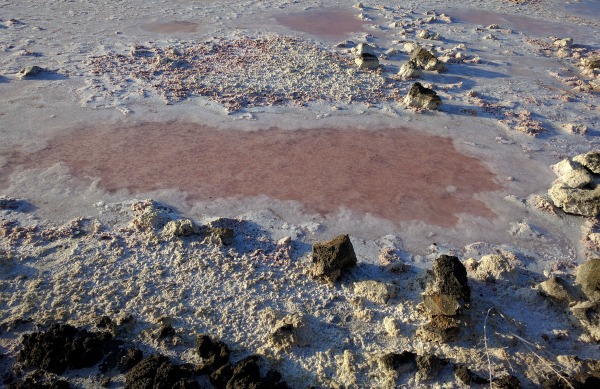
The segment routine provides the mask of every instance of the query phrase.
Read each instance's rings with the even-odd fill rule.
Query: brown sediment
[[[461,213],[490,218],[496,216],[484,203],[474,198],[474,194],[499,189],[493,174],[481,161],[459,153],[449,138],[427,135],[406,129],[361,130],[355,129],[282,130],[275,128],[251,132],[228,129],[218,129],[195,124],[173,122],[169,123],[150,123],[118,128],[84,128],[56,138],[44,149],[31,154],[11,154],[7,168],[9,172],[31,168],[45,168],[62,161],[79,177],[100,177],[99,186],[110,192],[126,188],[135,193],[160,189],[175,188],[187,192],[189,201],[197,201],[226,197],[266,195],[274,199],[300,201],[308,210],[328,214],[345,207],[361,213],[368,213],[397,222],[415,220],[442,226],[453,226]]]
[[[186,21],[172,21],[168,22],[160,22],[148,23],[141,26],[146,31],[164,34],[183,33],[190,33],[197,32],[199,24],[197,23]]]
[[[330,10],[313,10],[297,13],[293,13],[276,17],[277,22],[294,30],[308,33],[315,36],[330,39],[341,39],[345,37],[350,33],[365,32],[364,23],[352,11],[340,9],[332,9]]]

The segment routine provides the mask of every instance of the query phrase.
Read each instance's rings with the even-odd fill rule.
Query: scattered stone
[[[355,62],[358,66],[359,68],[373,70],[378,68],[379,66],[379,59],[375,55],[367,53],[361,53],[355,58]]]
[[[434,276],[433,282],[428,284],[424,293],[423,292],[424,306],[432,316],[438,315],[453,316],[459,313],[464,308],[469,307],[471,291],[468,282],[466,268],[457,257],[445,255],[442,255],[435,260],[433,268]]]
[[[104,355],[103,346],[112,339],[112,335],[107,332],[90,333],[84,329],[80,330],[70,325],[53,324],[46,332],[36,332],[24,335],[23,340],[23,347],[16,359],[26,367],[40,368],[53,373],[60,374],[67,369],[77,369],[93,366],[101,360]]]
[[[378,281],[370,280],[365,281],[357,282],[354,283],[354,293],[368,300],[381,304],[385,304],[390,298],[392,294],[389,287],[384,283]]]
[[[417,35],[419,38],[433,40],[438,40],[440,39],[440,35],[437,33],[433,33],[426,29],[419,31],[418,35]]]
[[[451,317],[440,315],[438,316],[434,316],[431,321],[418,328],[415,335],[422,340],[427,342],[444,343],[451,342],[457,340],[460,333],[459,321]]]
[[[22,69],[17,73],[17,77],[22,78],[31,78],[39,76],[41,74],[46,71],[44,68],[35,65],[33,66],[29,66]]]
[[[366,43],[360,43],[352,50],[353,52],[356,56],[360,56],[362,54],[369,54],[376,57],[375,50],[375,48],[370,45]]]
[[[600,302],[600,258],[593,258],[578,267],[576,271],[576,283],[580,285],[583,292],[591,302]]]
[[[437,377],[440,372],[448,363],[445,359],[441,359],[434,355],[425,355],[423,356],[417,356],[416,359],[417,368],[418,370],[416,375],[417,381],[426,381],[431,380]]]
[[[568,305],[568,304],[579,300],[579,296],[576,290],[563,279],[559,277],[550,277],[549,279],[543,282],[538,285],[538,290],[544,295],[551,298],[557,302]]]
[[[571,47],[573,43],[573,39],[571,38],[565,38],[563,39],[558,39],[553,42],[554,47],[563,48]]]
[[[272,333],[269,338],[270,343],[277,349],[286,350],[290,350],[293,346],[304,347],[308,346],[313,342],[314,334],[310,328],[306,319],[303,315],[296,313],[287,315],[275,323],[275,329]]]
[[[437,109],[442,103],[441,99],[436,92],[431,89],[423,87],[419,82],[415,82],[404,99],[404,104],[410,107],[425,109]]]
[[[475,273],[475,278],[483,281],[512,280],[514,281],[517,275],[516,266],[509,259],[502,255],[498,254],[493,254],[491,255],[486,255],[482,257]]]
[[[409,60],[402,65],[398,73],[398,75],[402,80],[406,80],[419,77],[422,73],[422,68],[418,65],[417,65],[415,61]]]
[[[194,224],[192,220],[186,219],[181,219],[179,220],[173,220],[168,222],[163,229],[162,234],[165,239],[171,239],[175,237],[181,237],[190,236],[198,233],[198,228]]]
[[[399,374],[403,374],[408,372],[413,371],[417,368],[416,359],[417,357],[415,353],[407,351],[403,351],[403,352],[399,354],[395,353],[389,353],[381,357],[380,362],[384,368],[398,372]]]
[[[415,42],[406,42],[403,47],[405,52],[409,54],[411,54],[418,48],[419,48],[418,44]]]
[[[312,252],[312,261],[313,265],[312,270],[313,275],[331,282],[335,281],[345,272],[356,266],[357,260],[352,244],[348,235],[341,235],[329,241],[318,242],[313,245]]]
[[[410,60],[414,61],[417,65],[428,71],[435,71],[440,72],[446,70],[445,65],[440,61],[428,50],[424,48],[418,47],[412,51]]]
[[[578,163],[582,165],[595,174],[600,174],[600,151],[591,151],[584,154],[578,155],[573,158],[573,161]]]
[[[521,384],[519,380],[515,377],[511,375],[508,375],[494,380],[492,384],[492,388],[497,389],[521,389]]]
[[[125,376],[125,389],[152,388],[187,388],[191,389],[200,388],[199,384],[195,381],[191,379],[193,369],[187,365],[176,365],[171,362],[168,357],[159,354],[155,354],[141,361],[128,372]]]
[[[473,372],[465,366],[461,365],[454,365],[454,368],[453,368],[455,376],[462,384],[469,386],[473,383],[476,384],[488,384],[489,380],[481,377]]]
[[[588,57],[581,60],[581,65],[586,68],[591,69],[600,69],[600,55],[593,55]]]
[[[213,341],[209,335],[203,334],[198,336],[196,343],[196,347],[198,355],[201,359],[201,361],[195,370],[202,374],[211,373],[229,362],[230,352],[226,344],[220,341]]]
[[[566,123],[568,124],[563,125],[563,127],[568,133],[581,135],[585,135],[588,131],[588,127],[582,124],[570,123]]]

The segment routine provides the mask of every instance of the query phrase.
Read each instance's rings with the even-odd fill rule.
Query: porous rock
[[[168,222],[163,229],[163,237],[166,239],[171,239],[175,237],[179,237],[190,236],[198,233],[198,228],[194,224],[192,220],[186,219],[181,219],[179,220],[173,220]]]
[[[67,368],[76,369],[93,366],[101,360],[104,355],[103,346],[113,338],[109,332],[89,332],[84,329],[80,330],[70,325],[53,324],[46,332],[36,332],[24,335],[23,340],[23,347],[16,359],[26,367],[33,367],[40,368],[53,373],[62,374]]]
[[[500,378],[496,379],[492,382],[492,388],[497,389],[521,389],[521,384],[519,380],[515,376],[509,375],[507,375]]]
[[[416,47],[411,54],[410,60],[414,61],[417,65],[421,66],[424,70],[431,71],[436,71],[440,72],[445,70],[445,65],[440,61],[428,50],[424,48],[420,47]]]
[[[600,211],[600,184],[594,187],[589,189],[584,188],[580,189],[571,188],[559,181],[558,181],[548,190],[548,194],[555,206],[561,208],[564,212],[589,217],[596,217]]]
[[[380,364],[388,370],[392,370],[397,372],[401,374],[411,371],[415,370],[417,366],[416,361],[417,356],[414,352],[404,351],[399,354],[393,352],[383,355],[380,359]]]
[[[310,327],[306,318],[302,315],[298,313],[291,313],[275,323],[274,329],[269,338],[270,343],[277,349],[289,350],[295,346],[304,347],[308,346],[313,342],[314,334]]]
[[[591,302],[600,302],[600,258],[593,258],[578,267],[576,273],[576,283],[580,285],[583,292]]]
[[[8,389],[70,389],[71,386],[66,380],[58,379],[55,375],[51,375],[41,370],[36,370],[26,375],[23,379],[22,379],[7,386]]]
[[[473,372],[464,365],[454,365],[453,369],[456,379],[462,384],[470,386],[472,383],[477,384],[485,384],[489,383],[489,380],[481,377]]]
[[[600,55],[592,55],[588,57],[581,60],[581,65],[589,69],[600,69]]]
[[[167,356],[156,354],[146,358],[133,367],[125,376],[125,389],[160,388],[171,388],[176,387],[193,389],[200,388],[199,384],[195,381],[191,379],[192,375],[192,367],[185,365],[176,365],[171,362]]]
[[[441,99],[436,92],[431,89],[423,87],[419,82],[415,82],[404,99],[404,104],[410,107],[426,109],[437,109],[442,103]]]
[[[376,303],[383,304],[387,303],[391,296],[390,288],[385,283],[373,280],[354,282],[354,293],[368,300],[372,301]]]
[[[134,213],[134,217],[131,223],[132,227],[140,231],[152,232],[157,229],[163,228],[169,221],[169,215],[166,209],[160,206],[152,200],[147,199],[145,200],[135,202],[132,206],[132,210]]]
[[[402,65],[398,73],[398,75],[402,80],[406,80],[419,77],[422,73],[422,69],[415,61],[409,60]]]
[[[383,326],[387,334],[394,337],[400,335],[400,328],[397,322],[394,318],[390,316],[386,316],[383,320]]]
[[[424,341],[439,343],[445,343],[457,340],[460,333],[460,322],[457,320],[451,317],[441,315],[437,316],[434,316],[431,321],[418,328],[416,332],[416,336]]]
[[[313,275],[331,282],[335,281],[345,272],[356,266],[357,260],[352,244],[348,235],[341,235],[329,241],[318,242],[313,245],[312,252],[312,261],[313,265],[312,270]]]
[[[464,308],[470,306],[470,299],[471,291],[468,282],[466,268],[457,257],[445,255],[442,255],[435,260],[433,268],[434,277],[432,282],[428,284],[424,293],[423,292],[424,305],[431,315],[441,315],[452,316],[458,314]]]
[[[595,174],[600,174],[600,151],[590,151],[590,152],[583,154],[578,155],[573,158],[573,161],[578,163],[585,167]]]
[[[475,278],[484,281],[509,280],[514,280],[518,274],[515,266],[509,259],[502,255],[498,254],[492,254],[490,255],[486,255],[481,258],[475,273]]]
[[[197,337],[196,344],[196,350],[201,361],[195,370],[200,373],[207,373],[212,372],[224,365],[228,363],[230,354],[228,346],[224,343],[220,341],[214,341],[208,334],[202,334]]]
[[[577,189],[582,188],[592,183],[594,179],[587,169],[583,168],[577,168],[567,173],[562,175],[559,179],[566,187]]]
[[[416,375],[417,381],[424,381],[431,380],[437,377],[441,370],[446,366],[448,362],[443,359],[441,359],[434,355],[425,355],[421,356],[417,356],[416,359],[417,368],[418,370]]]

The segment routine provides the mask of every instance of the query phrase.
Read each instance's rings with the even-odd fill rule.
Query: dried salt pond
[[[320,38],[329,39],[344,39],[349,33],[365,32],[364,23],[352,11],[341,9],[324,10],[316,9],[298,13],[293,13],[276,17],[276,21],[282,25],[296,31],[304,32]]]
[[[64,162],[77,177],[100,177],[100,186],[111,193],[125,188],[137,194],[159,189],[176,188],[186,192],[190,201],[265,195],[277,200],[301,202],[308,210],[328,214],[346,208],[398,222],[416,220],[441,226],[453,226],[458,220],[458,213],[494,219],[495,214],[480,201],[474,198],[474,194],[501,189],[493,175],[482,162],[459,153],[449,138],[421,134],[407,129],[362,130],[352,129],[286,130],[272,129],[249,132],[216,129],[187,123],[150,123],[120,128],[84,128],[57,138],[43,150],[30,154],[10,155],[8,171],[32,168],[45,168]]]
[[[158,22],[148,23],[141,26],[146,31],[158,33],[163,34],[186,33],[193,33],[198,31],[199,24],[197,23],[186,21],[172,21],[170,22]]]

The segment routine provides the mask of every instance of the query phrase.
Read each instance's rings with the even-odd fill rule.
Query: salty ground
[[[581,58],[600,53],[600,6],[597,1],[365,1],[360,8],[351,1],[40,1],[0,2],[0,195],[18,200],[0,210],[1,321],[0,347],[5,379],[20,348],[19,334],[56,320],[89,327],[103,314],[116,319],[131,313],[137,324],[128,337],[147,353],[161,352],[180,362],[194,362],[193,334],[213,333],[231,346],[238,359],[252,353],[263,354],[293,388],[314,385],[333,387],[457,386],[449,371],[430,381],[407,375],[394,376],[377,363],[378,355],[406,350],[432,354],[463,364],[483,376],[510,373],[532,388],[554,373],[527,347],[508,334],[517,331],[548,361],[569,374],[575,369],[572,356],[598,358],[598,345],[562,311],[539,295],[533,286],[555,274],[571,280],[576,267],[597,254],[581,244],[586,219],[535,206],[556,178],[549,165],[599,147],[598,74],[579,67]],[[446,345],[414,338],[415,329],[426,321],[419,304],[423,272],[443,252],[464,260],[500,253],[515,260],[518,276],[492,284],[471,278],[475,298],[464,338]],[[169,239],[159,230],[134,229],[138,199],[151,199],[166,219],[190,218],[197,224],[232,225],[235,235],[232,245],[220,246],[192,237]],[[444,102],[436,112],[408,109],[401,101],[415,80],[401,80],[395,75],[409,58],[404,46],[411,41],[433,50],[446,62],[446,72],[424,72],[417,80],[436,91]],[[349,233],[360,265],[335,286],[324,284],[306,275],[312,243]],[[268,340],[277,320],[291,313],[302,313],[313,330],[310,345],[283,351],[272,348]],[[394,286],[393,297],[385,304],[373,303],[356,294],[352,283],[374,279]],[[381,67],[374,71],[356,68],[351,48],[364,41],[375,47]],[[499,320],[487,354],[482,342],[485,313],[494,306],[513,322]],[[66,373],[74,386],[99,386],[96,370]],[[152,337],[152,330],[168,321],[179,333],[169,342]],[[401,275],[385,269],[382,252],[406,264]],[[35,77],[18,77],[19,70],[36,64],[46,70]],[[571,47],[557,47],[555,39],[573,38]],[[436,40],[418,37],[421,30],[440,35]],[[397,331],[384,328],[384,318],[397,324]],[[292,242],[283,248],[276,243],[287,236]],[[125,378],[116,376],[111,385],[120,386]]]

